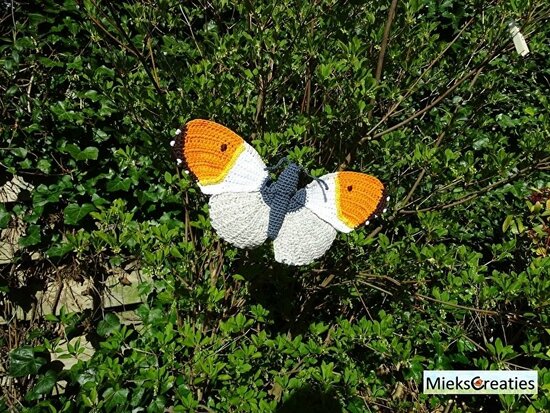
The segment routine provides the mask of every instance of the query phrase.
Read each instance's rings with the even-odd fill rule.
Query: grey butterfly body
[[[298,189],[298,185],[301,167],[291,162],[280,175],[276,181],[272,181],[269,177],[265,178],[260,191],[251,193],[225,193],[212,196],[209,203],[212,225],[223,239],[240,248],[254,248],[265,242],[268,238],[274,241],[275,257],[277,261],[295,265],[305,264],[322,255],[331,245],[336,235],[336,230],[305,207],[307,193],[305,188]],[[233,225],[227,225],[231,220]]]

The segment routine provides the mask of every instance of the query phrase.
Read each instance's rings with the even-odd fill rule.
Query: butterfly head
[[[277,180],[277,185],[280,192],[285,193],[292,195],[297,191],[300,174],[301,170],[302,170],[300,166],[294,163],[289,163],[287,167],[284,170],[279,176]]]

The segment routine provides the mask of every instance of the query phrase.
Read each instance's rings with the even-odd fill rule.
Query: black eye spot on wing
[[[353,186],[351,185],[350,184],[347,188],[347,189],[350,193],[353,189]]]
[[[225,152],[226,151],[228,147],[227,144],[223,143],[220,148],[221,152]]]

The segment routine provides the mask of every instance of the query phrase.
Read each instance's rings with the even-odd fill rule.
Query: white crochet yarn
[[[314,181],[306,186],[306,197],[305,206],[315,213],[320,218],[330,224],[340,232],[348,233],[353,230],[338,218],[338,214],[336,198],[336,184],[335,179],[338,173],[330,173],[318,178],[323,181],[328,185],[328,190],[326,186],[319,182]]]
[[[276,261],[292,265],[304,265],[310,263],[324,254],[331,245],[335,238],[337,233],[333,227],[318,217],[306,207],[293,212],[287,213],[278,235],[273,243],[274,249],[274,253]]]
[[[210,215],[212,227],[217,231],[218,235],[226,241],[240,248],[253,248],[258,246],[264,242],[267,238],[269,218],[269,207],[263,200],[262,196],[259,192],[243,193],[232,193],[228,192],[211,196],[209,201]]]
[[[259,191],[265,179],[268,175],[265,164],[254,148],[244,141],[245,149],[239,156],[227,175],[222,182],[217,184],[205,185],[198,185],[204,194],[218,194],[232,192],[252,192]]]

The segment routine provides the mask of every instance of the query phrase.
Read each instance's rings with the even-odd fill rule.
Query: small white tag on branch
[[[524,37],[520,31],[515,21],[511,21],[508,25],[509,31],[512,37],[517,53],[521,56],[525,56],[529,54],[529,49]]]

